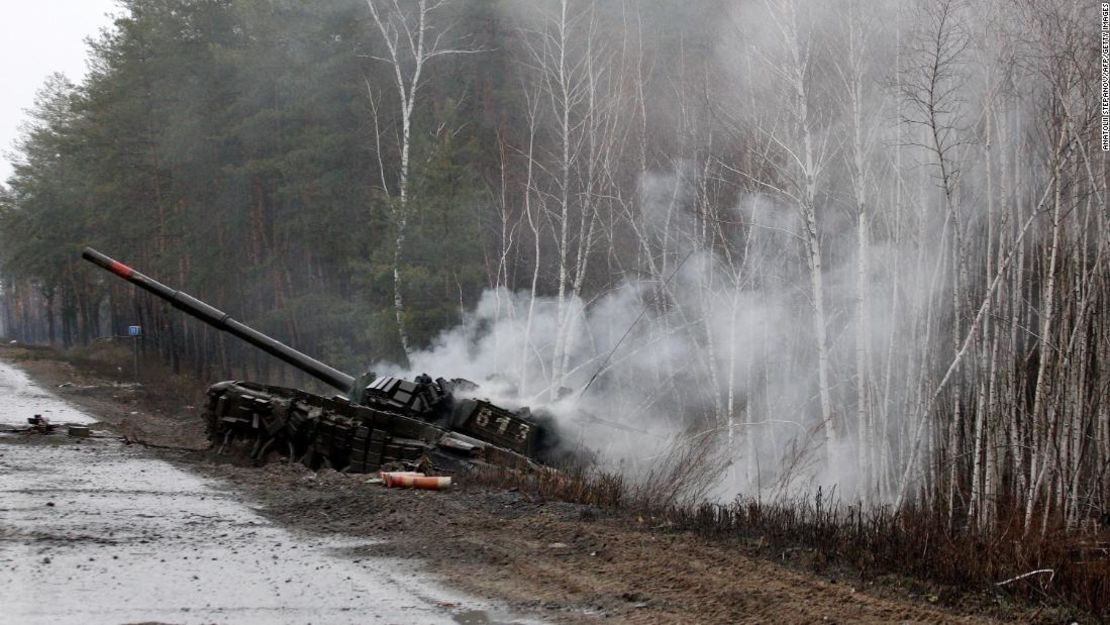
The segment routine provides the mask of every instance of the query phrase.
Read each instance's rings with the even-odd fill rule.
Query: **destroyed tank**
[[[248,450],[251,457],[260,461],[276,453],[314,468],[325,466],[357,474],[398,467],[432,469],[449,473],[476,462],[523,468],[555,461],[559,439],[552,419],[532,414],[527,407],[513,411],[477,398],[478,387],[465,379],[450,380],[422,375],[413,380],[370,373],[355,377],[336,369],[235,320],[231,316],[187,294],[171,288],[89,247],[81,256],[216,329],[232,335],[338,390],[341,394],[330,398],[296,389],[241,381],[219,382],[208,388],[204,416],[209,440],[220,452],[230,445]]]

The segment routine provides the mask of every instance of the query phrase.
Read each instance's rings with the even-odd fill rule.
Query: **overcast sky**
[[[112,23],[107,14],[117,12],[115,0],[0,0],[0,181],[5,181],[11,172],[8,154],[19,133],[17,128],[25,117],[24,110],[33,104],[35,93],[50,73],[60,71],[77,83],[84,75],[87,50],[84,40]]]

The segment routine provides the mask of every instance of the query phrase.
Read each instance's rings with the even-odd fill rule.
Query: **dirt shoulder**
[[[584,506],[531,499],[520,493],[467,488],[451,493],[395,491],[365,484],[365,478],[329,472],[314,474],[299,466],[273,465],[250,471],[224,465],[207,469],[260,498],[268,514],[282,523],[315,532],[382,536],[386,542],[350,556],[419,556],[455,586],[474,595],[507,601],[512,607],[545,614],[548,619],[570,623],[606,622],[634,624],[678,623],[910,623],[985,623],[997,621],[945,610],[897,589],[808,574],[748,554],[747,546],[710,541],[688,532],[673,532],[649,519],[608,516]]]
[[[143,366],[138,382],[134,378],[130,353],[126,349],[105,344],[92,349],[64,354],[51,348],[6,345],[0,346],[0,359],[20,368],[39,384],[70,403],[83,409],[113,431],[130,439],[160,445],[200,449],[207,447],[202,420],[198,419],[205,386],[172,374],[160,367]]]
[[[207,452],[164,451],[167,459],[223,480],[264,506],[264,513],[283,525],[313,533],[377,536],[387,539],[373,547],[349,552],[351,559],[376,556],[418,557],[450,584],[471,594],[502,601],[555,622],[643,624],[716,623],[940,623],[1061,622],[1066,615],[1004,605],[1001,597],[938,588],[890,577],[868,580],[826,568],[819,575],[796,553],[780,554],[772,561],[758,544],[708,539],[689,532],[675,531],[655,519],[611,514],[580,505],[534,499],[522,493],[464,486],[451,492],[399,491],[365,483],[367,477],[325,471],[314,473],[298,465],[273,464],[255,469],[217,461]],[[189,385],[120,387],[111,367],[99,369],[84,362],[60,359],[53,351],[0,348],[0,357],[23,368],[40,383],[103,420],[105,425],[130,437],[164,445],[198,449],[203,447],[203,434],[196,407],[202,396],[188,397]]]

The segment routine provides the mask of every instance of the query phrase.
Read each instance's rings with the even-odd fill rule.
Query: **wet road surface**
[[[306,536],[277,527],[216,481],[199,477],[112,438],[75,439],[62,435],[0,434],[0,625],[161,623],[190,624],[438,624],[528,623],[487,604],[443,590],[412,561],[383,559],[352,560],[338,553],[359,543]],[[31,383],[21,371],[0,362],[0,428],[26,425],[26,418],[41,413],[55,423],[90,423],[95,421]]]

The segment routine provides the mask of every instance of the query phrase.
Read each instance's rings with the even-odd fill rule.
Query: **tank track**
[[[353,473],[371,473],[381,469],[401,467],[456,472],[463,464],[488,463],[520,467],[533,466],[527,457],[430,422],[381,408],[356,405],[342,399],[331,399],[290,388],[269,386],[247,382],[221,382],[208,388],[204,416],[208,438],[219,454],[233,448],[245,453],[254,461],[261,462],[276,454],[314,469],[325,467]],[[489,419],[479,408],[479,418]]]

